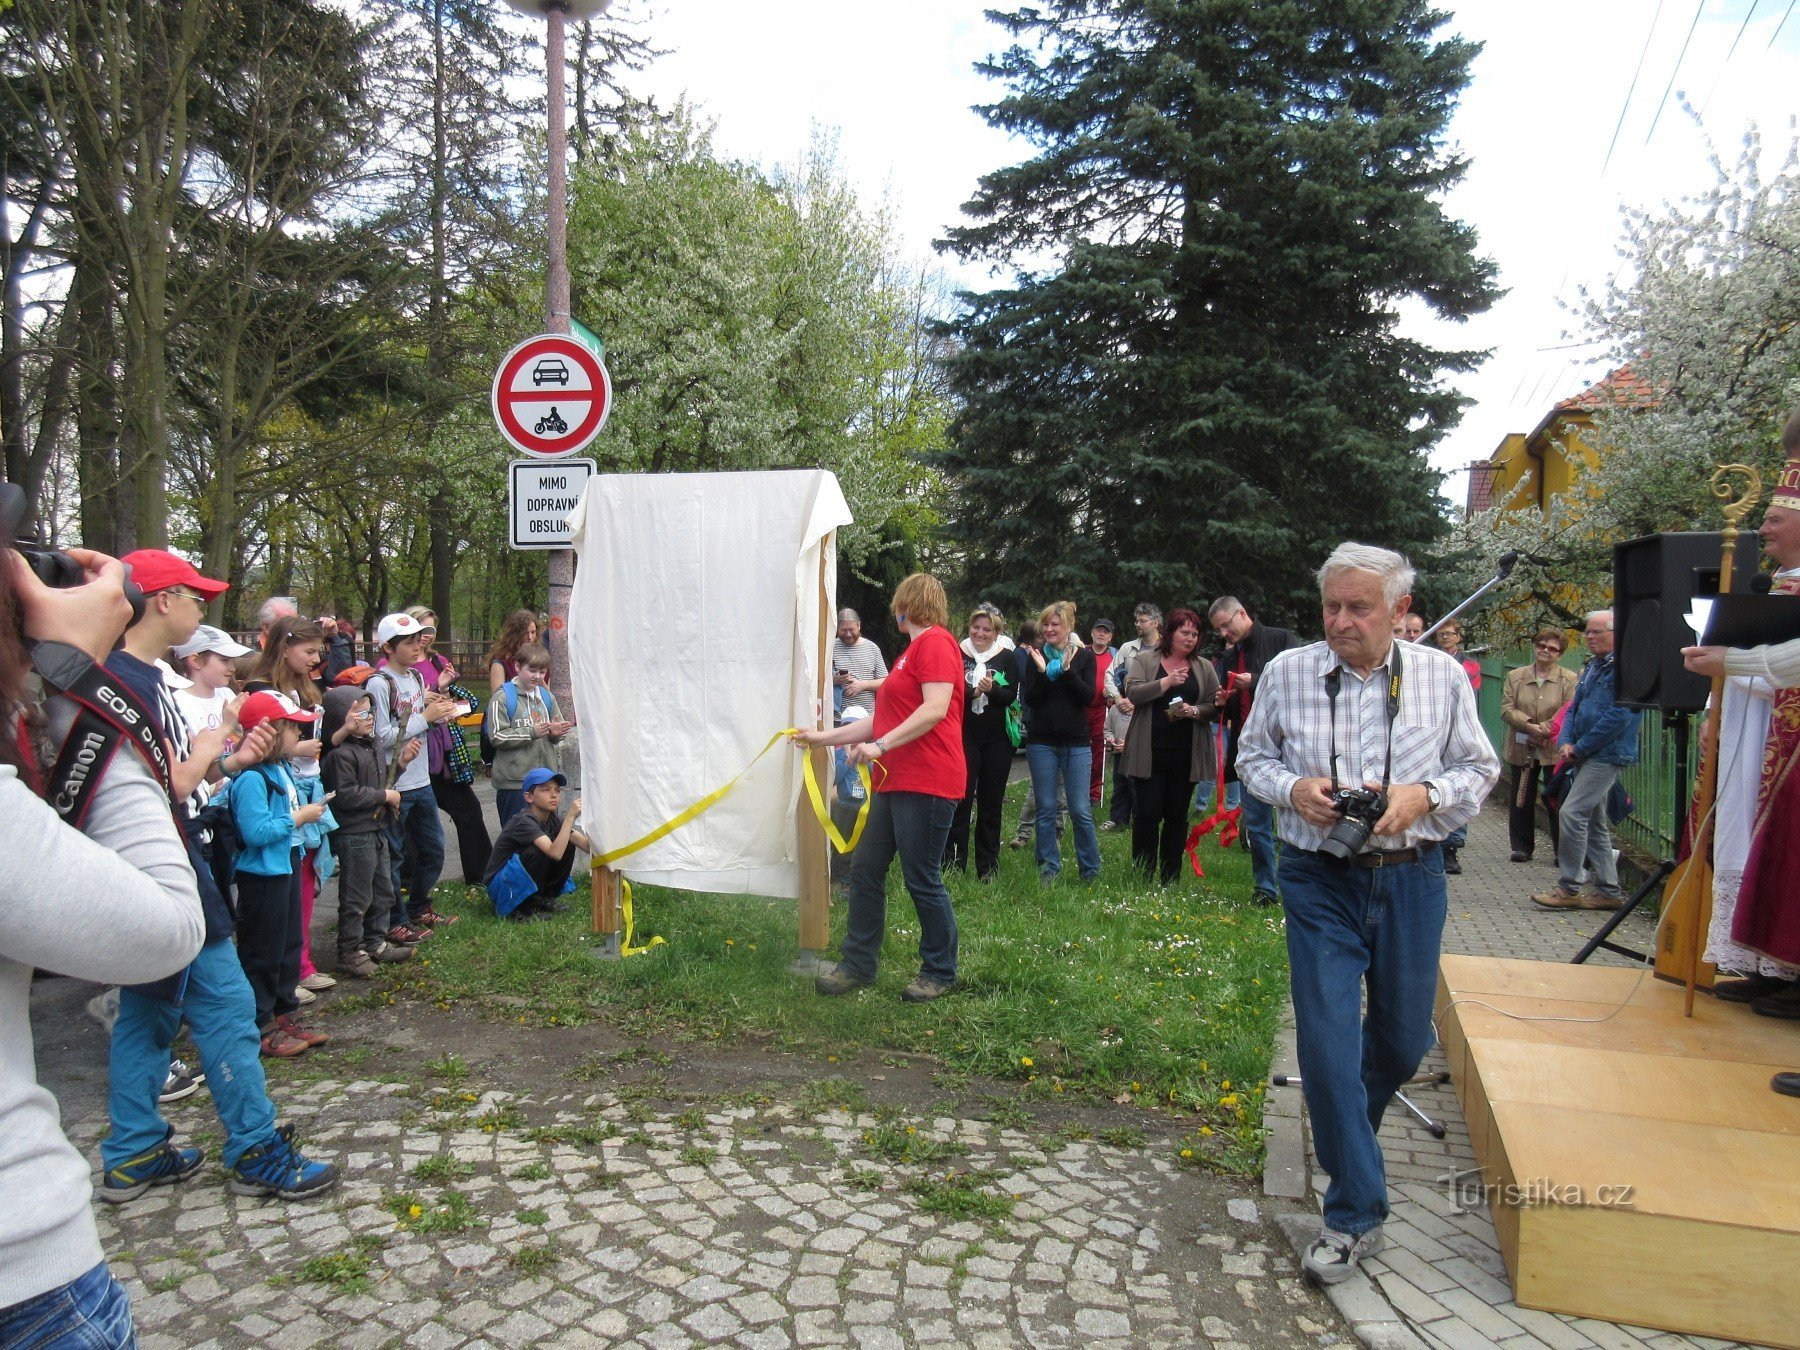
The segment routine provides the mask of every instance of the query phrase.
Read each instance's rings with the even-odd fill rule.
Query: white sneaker
[[[316,1001],[316,994],[302,985],[296,987],[292,994],[297,1004],[302,1006]]]
[[[300,988],[310,991],[317,992],[328,990],[336,986],[337,980],[329,974],[323,971],[316,971],[312,974],[307,976],[300,981]]]
[[[1304,1274],[1317,1284],[1330,1285],[1349,1279],[1356,1271],[1360,1261],[1379,1252],[1385,1243],[1381,1225],[1354,1237],[1326,1227],[1320,1236],[1304,1255],[1302,1263]]]
[[[86,1007],[87,1014],[101,1025],[110,1037],[119,1012],[120,989],[116,987],[108,989],[88,1000]]]

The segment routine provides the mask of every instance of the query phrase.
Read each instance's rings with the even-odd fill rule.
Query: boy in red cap
[[[191,732],[154,662],[194,637],[207,600],[229,588],[164,550],[140,550],[124,558],[145,596],[143,613],[105,664],[145,704],[155,731],[174,748],[171,790],[206,921],[206,943],[182,976],[156,985],[122,990],[110,1048],[108,1109],[112,1129],[102,1145],[101,1199],[116,1204],[196,1174],[204,1159],[200,1149],[176,1147],[158,1101],[168,1073],[173,1042],[184,1019],[193,1035],[225,1135],[223,1157],[235,1192],[296,1198],[321,1192],[336,1182],[336,1168],[305,1159],[294,1146],[291,1129],[278,1127],[261,1065],[252,994],[232,944],[234,917],[199,849],[193,806],[200,784],[216,766],[227,774],[241,773],[278,743],[272,727],[249,732],[234,752],[223,756],[224,729]],[[68,700],[52,700],[50,731],[60,739],[74,719]]]
[[[256,1000],[256,1015],[265,1054],[292,1057],[329,1040],[325,1034],[305,1028],[295,1018],[302,938],[302,915],[296,830],[320,821],[328,809],[325,800],[304,803],[285,763],[299,741],[301,728],[316,722],[318,714],[276,691],[261,691],[248,696],[238,710],[239,725],[247,732],[267,722],[277,727],[277,739],[262,761],[238,776],[229,789],[232,820],[243,849],[236,861],[238,896],[238,955]]]

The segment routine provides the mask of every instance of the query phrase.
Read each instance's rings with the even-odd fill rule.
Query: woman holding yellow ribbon
[[[870,764],[875,786],[863,835],[854,855],[846,932],[838,965],[815,981],[820,995],[840,995],[874,984],[885,927],[885,878],[896,853],[920,922],[920,972],[900,993],[909,1002],[928,1002],[953,990],[957,979],[957,931],[951,898],[941,876],[941,862],[954,814],[967,786],[962,736],[964,673],[961,650],[947,627],[948,601],[942,585],[930,575],[917,572],[900,583],[891,602],[895,623],[910,641],[877,693],[874,715],[828,731],[802,730],[792,740],[804,746],[847,746],[849,762]]]

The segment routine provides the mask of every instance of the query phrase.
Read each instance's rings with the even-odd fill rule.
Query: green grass
[[[531,1182],[547,1180],[552,1177],[553,1171],[547,1163],[539,1161],[525,1164],[515,1169],[510,1175],[514,1179]]]
[[[534,1278],[543,1274],[561,1262],[565,1250],[554,1238],[539,1244],[524,1244],[513,1250],[507,1258],[510,1266],[526,1278]]]
[[[918,1130],[916,1126],[900,1120],[891,1120],[862,1131],[861,1148],[870,1156],[896,1163],[907,1164],[929,1163],[967,1152],[964,1145],[935,1140]]]
[[[298,1277],[305,1282],[327,1285],[342,1293],[353,1294],[366,1292],[371,1285],[370,1274],[373,1257],[386,1243],[386,1239],[378,1236],[364,1236],[356,1238],[350,1248],[309,1258],[299,1266]]]
[[[997,1223],[1011,1215],[1015,1202],[1011,1196],[996,1194],[983,1188],[980,1182],[986,1178],[969,1173],[951,1172],[942,1177],[930,1176],[909,1179],[904,1188],[926,1212],[941,1214],[957,1219],[975,1219]]]
[[[410,1173],[414,1178],[431,1183],[440,1183],[471,1175],[475,1172],[474,1165],[446,1153],[440,1153],[421,1160],[411,1168]]]
[[[414,1232],[456,1234],[487,1223],[464,1194],[447,1189],[438,1203],[432,1204],[409,1193],[385,1197],[382,1205],[396,1217],[401,1228]]]
[[[523,1137],[535,1143],[571,1144],[587,1148],[597,1147],[605,1140],[616,1136],[619,1132],[617,1126],[610,1122],[597,1123],[566,1122],[528,1129]]]
[[[585,891],[570,897],[569,911],[548,922],[519,926],[494,920],[480,894],[450,902],[466,919],[433,939],[430,960],[399,969],[384,994],[448,1005],[484,1006],[495,1017],[532,1026],[579,1025],[603,1017],[640,1035],[716,1044],[755,1034],[781,1048],[846,1061],[863,1052],[920,1051],[936,1056],[938,1072],[1019,1080],[1027,1101],[1110,1100],[1126,1095],[1139,1106],[1173,1108],[1211,1127],[1199,1149],[1209,1163],[1253,1170],[1260,1155],[1259,1106],[1286,983],[1280,912],[1252,907],[1248,854],[1203,843],[1204,881],[1187,874],[1168,892],[1144,882],[1131,867],[1124,831],[1102,834],[1103,874],[1093,887],[1075,881],[1072,842],[1065,840],[1063,879],[1042,887],[1030,851],[1004,849],[997,881],[984,885],[958,873],[949,877],[960,933],[962,990],[930,1005],[904,1005],[895,996],[917,967],[918,924],[895,867],[889,876],[889,925],[879,987],[847,998],[823,999],[784,969],[796,953],[796,917],[793,902],[637,887],[638,935],[662,934],[669,944],[611,966],[593,960]],[[598,1079],[656,1052],[629,1051],[576,1072]],[[1015,785],[1008,799],[1007,834],[1016,823],[1023,787]],[[833,941],[841,936],[845,906],[833,901]]]
[[[537,1226],[547,1223],[549,1217],[547,1211],[541,1208],[532,1208],[519,1211],[516,1217],[522,1223]]]
[[[836,1076],[822,1079],[811,1080],[802,1085],[798,1103],[800,1110],[806,1115],[815,1115],[838,1109],[853,1115],[869,1110],[869,1103],[866,1090],[860,1085]]]

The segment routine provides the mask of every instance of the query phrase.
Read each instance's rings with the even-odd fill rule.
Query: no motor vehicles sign
[[[547,460],[512,460],[509,465],[510,545],[515,549],[548,549],[572,547],[572,534],[566,517],[575,508],[590,477],[596,472],[596,462],[590,458]]]
[[[509,352],[497,370],[492,389],[492,405],[496,424],[508,442],[522,452],[544,459],[572,454],[588,446],[603,426],[611,406],[610,378],[603,363],[590,349],[566,335],[545,334],[524,341]]]

